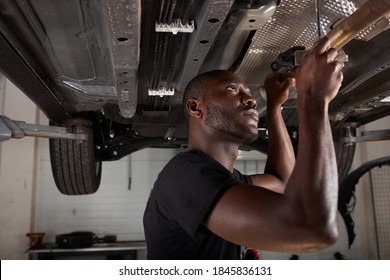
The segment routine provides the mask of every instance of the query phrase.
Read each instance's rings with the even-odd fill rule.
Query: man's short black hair
[[[202,98],[205,93],[206,93],[210,83],[214,81],[214,79],[231,72],[230,72],[226,70],[215,70],[207,72],[206,72],[199,75],[194,78],[190,81],[186,87],[183,97],[183,99],[184,115],[188,123],[189,117],[189,116],[188,112],[186,108],[186,104],[189,99],[198,99]]]

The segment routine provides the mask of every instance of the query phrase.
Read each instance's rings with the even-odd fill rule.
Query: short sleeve
[[[159,212],[181,226],[190,236],[194,237],[197,229],[202,221],[209,213],[217,201],[228,188],[238,181],[229,171],[218,162],[203,153],[191,152],[187,152],[178,156],[168,164],[166,168],[160,174],[157,181],[159,186],[157,192]]]

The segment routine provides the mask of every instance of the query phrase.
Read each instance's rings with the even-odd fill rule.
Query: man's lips
[[[248,109],[250,110],[246,110],[244,113],[245,116],[249,116],[250,117],[258,122],[258,112],[254,109]]]

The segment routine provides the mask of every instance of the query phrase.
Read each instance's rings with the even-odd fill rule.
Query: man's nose
[[[255,98],[252,96],[247,95],[244,99],[243,101],[244,105],[251,108],[255,108],[257,107],[257,103]]]

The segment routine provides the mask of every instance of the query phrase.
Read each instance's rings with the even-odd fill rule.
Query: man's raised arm
[[[282,82],[279,83],[280,73],[273,73],[266,78],[264,85],[267,95],[268,145],[268,155],[266,164],[264,174],[251,176],[254,185],[258,185],[278,193],[284,193],[285,187],[294,167],[295,161],[295,157],[293,147],[284,121],[282,115],[282,104],[287,101],[290,86],[296,81],[292,78],[289,78]]]

